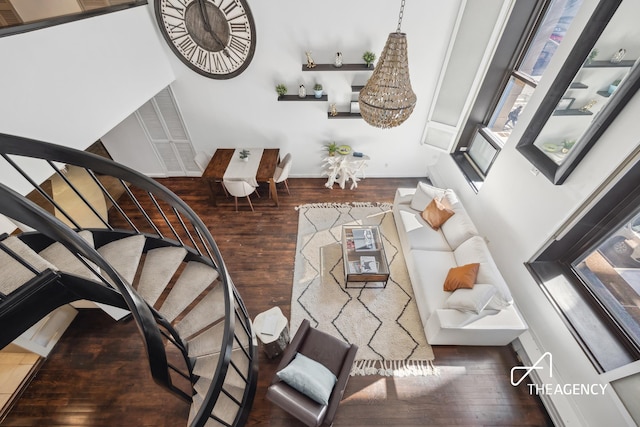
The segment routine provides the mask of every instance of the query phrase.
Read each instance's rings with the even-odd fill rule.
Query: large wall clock
[[[247,68],[255,51],[256,37],[254,20],[246,0],[155,0],[155,11],[162,34],[175,54],[193,70],[205,76],[216,79],[227,79],[237,76]]]

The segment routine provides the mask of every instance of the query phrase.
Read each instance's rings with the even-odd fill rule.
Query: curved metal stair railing
[[[21,242],[54,263],[59,272],[57,283],[61,304],[77,299],[89,299],[111,305],[120,297],[137,323],[147,349],[151,373],[154,381],[192,403],[188,426],[239,426],[245,424],[252,403],[257,381],[256,340],[248,313],[226,269],[221,255],[206,226],[187,204],[169,190],[155,181],[131,169],[96,155],[35,140],[0,134],[0,156],[31,185],[43,201],[37,205],[4,185],[0,185],[0,213],[35,230],[18,235]],[[26,164],[42,175],[42,169],[32,167],[35,161],[41,162],[72,195],[69,203],[60,203],[20,165]],[[83,185],[68,177],[56,162],[74,166],[85,178]],[[0,323],[5,303],[13,298],[13,305],[20,303],[19,291],[5,296],[0,294]],[[97,191],[110,206],[108,216],[94,201]],[[75,260],[58,265],[65,248]],[[164,273],[166,283],[156,284]],[[163,265],[160,272],[150,271]],[[83,214],[75,214],[79,205]],[[174,265],[169,272],[167,264]]]

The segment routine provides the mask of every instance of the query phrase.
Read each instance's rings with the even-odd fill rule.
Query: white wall
[[[342,51],[344,63],[362,63],[361,54],[369,49],[379,56],[389,33],[395,31],[400,3],[381,0],[328,0],[314,5],[312,11],[308,3],[294,0],[249,1],[257,26],[257,46],[252,63],[244,73],[230,80],[214,80],[200,76],[183,65],[166,46],[164,50],[171,60],[176,76],[172,87],[196,151],[214,152],[217,147],[278,147],[293,154],[292,176],[320,177],[322,146],[331,141],[346,144],[371,156],[367,176],[426,176],[425,156],[427,151],[419,142],[458,7],[459,1],[435,2],[409,2],[406,7],[402,27],[408,38],[410,73],[418,101],[412,116],[400,127],[387,130],[373,128],[360,119],[326,119],[330,103],[336,103],[339,110],[348,111],[351,84],[364,84],[371,72],[301,72],[306,50],[310,50],[316,63],[332,63],[336,51]],[[283,82],[295,94],[300,83],[310,92],[315,81],[322,83],[329,98],[329,102],[278,102],[275,85]]]
[[[0,49],[3,58],[2,69],[0,111],[0,132],[85,149],[173,80],[173,73],[155,33],[155,24],[146,7],[138,7],[17,35],[0,38]],[[31,191],[2,164],[0,168],[0,179],[21,192]],[[31,170],[39,180],[47,178],[52,170]]]
[[[499,268],[510,285],[515,300],[531,330],[521,339],[529,356],[534,362],[546,350],[553,354],[554,381],[561,383],[607,383],[611,377],[598,374],[564,324],[562,320],[524,266],[576,209],[614,170],[638,144],[640,125],[637,116],[640,109],[640,94],[636,95],[562,186],[554,186],[542,175],[531,174],[532,165],[514,148],[577,37],[579,28],[583,26],[596,1],[585,0],[583,9],[565,38],[532,98],[478,193],[474,193],[449,155],[441,155],[430,171],[437,185],[453,188],[458,192],[482,234],[486,236]],[[554,402],[561,411],[567,425],[599,426],[606,425],[633,425],[609,387],[608,396],[592,396],[554,397]],[[627,374],[640,371],[637,363]]]

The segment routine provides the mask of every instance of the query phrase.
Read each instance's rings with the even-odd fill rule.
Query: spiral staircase
[[[154,381],[191,405],[187,426],[240,426],[245,424],[256,391],[257,371],[256,340],[248,313],[226,269],[221,255],[206,226],[180,198],[158,183],[131,169],[96,155],[35,140],[0,134],[0,154],[6,162],[2,176],[10,176],[33,188],[43,202],[36,204],[0,182],[0,212],[20,226],[21,232],[0,236],[0,349],[10,344],[55,310],[75,301],[92,301],[100,306],[126,310],[137,325],[148,356],[149,368]],[[74,208],[63,206],[38,182],[52,174],[74,194]],[[91,183],[88,190],[69,179],[64,171],[67,164],[81,169]],[[108,216],[94,203],[96,196],[108,206]],[[78,206],[84,213],[81,218],[73,213]],[[154,208],[145,210],[142,205]]]

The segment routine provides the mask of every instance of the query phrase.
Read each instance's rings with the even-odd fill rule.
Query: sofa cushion
[[[427,206],[421,214],[422,218],[428,223],[431,228],[437,230],[455,213],[452,209],[445,196],[442,199],[434,198]]]
[[[476,283],[492,284],[496,287],[497,291],[487,307],[487,308],[499,310],[508,306],[514,301],[507,285],[499,271],[483,238],[479,236],[475,236],[460,244],[454,251],[454,255],[456,262],[460,265],[475,263],[480,263],[476,280]]]
[[[440,198],[444,196],[446,190],[436,187],[430,185],[422,182],[419,182],[410,204],[411,208],[418,211],[422,212],[427,206],[434,198]]]
[[[472,263],[452,268],[449,270],[444,282],[443,287],[444,291],[452,292],[458,289],[464,288],[469,289],[473,288],[475,283],[479,265],[478,263]]]
[[[396,223],[403,228],[398,230],[400,234],[404,233],[409,249],[423,249],[428,250],[451,251],[451,249],[441,230],[439,231],[433,230],[424,220],[419,213],[406,206],[399,206],[393,214],[400,216]]]
[[[472,289],[458,289],[452,293],[446,301],[444,307],[474,314],[478,314],[486,307],[497,291],[494,285],[487,284],[476,284]]]
[[[424,325],[432,312],[437,309],[442,308],[450,293],[444,291],[442,286],[450,268],[456,267],[455,257],[451,251],[440,251],[422,250],[412,249],[408,255],[409,259],[408,265],[412,271],[411,280],[412,285],[422,321]]]
[[[463,207],[461,203],[457,203],[451,206],[454,213],[454,215],[441,225],[441,229],[450,247],[454,250],[462,243],[470,238],[479,234],[475,226],[464,207]]]

